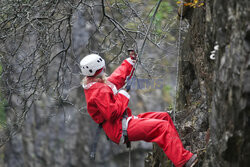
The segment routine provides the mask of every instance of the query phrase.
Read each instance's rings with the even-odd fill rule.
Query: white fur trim
[[[116,87],[113,83],[108,81],[107,84],[112,90],[115,96],[118,92],[118,91]]]
[[[128,94],[129,93],[124,90],[119,90],[121,91],[117,92],[123,95],[129,99],[130,99],[130,95]]]
[[[126,60],[132,65],[134,65],[135,64],[131,58],[127,58]]]
[[[92,83],[88,83],[87,85],[82,84],[82,86],[84,89],[88,89],[96,83],[97,82],[90,82]]]

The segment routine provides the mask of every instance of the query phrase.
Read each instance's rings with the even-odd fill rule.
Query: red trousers
[[[143,140],[147,142],[154,142],[158,144],[163,150],[167,156],[173,163],[176,167],[181,167],[191,158],[193,154],[190,152],[184,149],[184,148],[171,118],[167,112],[149,112],[141,114],[138,115],[138,119],[131,119],[128,125],[128,130],[127,128],[128,136],[128,137],[130,141],[134,141]]]

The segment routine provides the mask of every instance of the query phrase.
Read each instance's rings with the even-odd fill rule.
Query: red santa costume
[[[82,59],[80,63],[83,74],[87,76],[83,85],[87,104],[88,113],[97,124],[102,124],[103,129],[108,137],[114,142],[118,144],[123,143],[122,128],[122,121],[125,110],[127,115],[126,122],[128,137],[129,141],[134,141],[143,140],[147,142],[155,142],[162,148],[169,159],[173,162],[176,167],[181,167],[187,164],[191,159],[198,159],[190,152],[184,149],[181,141],[170,116],[169,116],[167,112],[148,112],[140,114],[137,116],[133,116],[131,110],[128,106],[130,95],[124,90],[116,91],[124,86],[126,79],[133,68],[134,62],[129,58],[123,61],[123,62],[105,81],[96,77],[97,76],[102,74],[105,67],[105,61],[99,55],[91,54]]]

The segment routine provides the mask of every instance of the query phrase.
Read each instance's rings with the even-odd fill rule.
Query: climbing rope
[[[131,147],[129,147],[129,167],[131,167]]]
[[[135,64],[133,68],[133,69],[128,77],[129,79],[126,84],[125,88],[129,91],[133,82],[135,73],[138,65],[138,62],[140,62],[140,58],[142,54],[143,56],[146,41],[154,20],[159,7],[162,1],[163,0],[159,0],[156,5],[156,7],[154,11],[153,15],[151,19],[150,24],[145,35],[142,46],[141,45],[141,49],[138,54],[136,63]]]

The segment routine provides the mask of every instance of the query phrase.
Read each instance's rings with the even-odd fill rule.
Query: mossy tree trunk
[[[190,23],[189,32],[185,35],[185,39],[182,44],[181,55],[179,63],[179,73],[178,80],[179,84],[177,102],[177,120],[176,124],[184,145],[185,146],[191,146],[191,151],[199,154],[199,166],[250,166],[250,160],[250,86],[250,2],[247,0],[240,1],[232,0],[227,1],[219,0],[206,0],[204,6],[186,10],[185,17]],[[165,159],[160,159],[162,153],[156,148],[153,153],[153,157],[152,162],[158,162],[158,166],[168,166]],[[215,61],[210,58],[211,52],[218,43],[218,48],[215,54]]]

